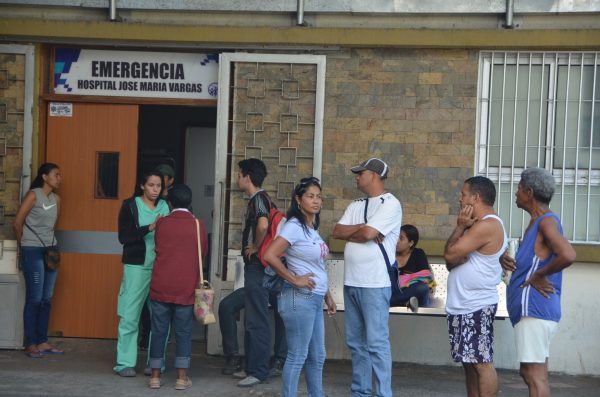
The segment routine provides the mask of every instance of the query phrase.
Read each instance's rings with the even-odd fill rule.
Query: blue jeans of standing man
[[[159,368],[164,368],[165,364],[164,356],[166,340],[171,322],[175,333],[176,341],[175,368],[187,369],[190,365],[191,348],[193,317],[193,305],[184,305],[162,302],[151,300],[151,307],[152,313],[151,322],[150,357],[149,366],[154,369]]]
[[[237,334],[237,319],[239,312],[245,307],[245,288],[239,288],[228,295],[220,302],[218,310],[219,316],[219,322],[222,339],[223,352],[225,356],[232,356],[239,353],[239,348]],[[285,338],[285,328],[282,320],[277,310],[277,294],[269,291],[269,302],[274,309],[275,324],[274,357],[284,362],[287,354],[287,346]]]
[[[269,291],[263,287],[264,269],[261,263],[257,259],[246,265],[244,269],[245,308],[246,354],[246,373],[262,381],[266,380],[269,374],[269,364],[271,348],[271,334],[269,312],[268,307]]]
[[[43,258],[45,249],[44,247],[23,246],[21,249],[21,266],[25,280],[26,286],[26,300],[24,308],[24,325],[25,343],[26,347],[41,344],[48,341],[47,336],[52,297],[58,271],[46,269]]]
[[[322,373],[325,360],[324,325],[323,302],[325,297],[314,293],[309,290],[295,288],[285,283],[278,300],[278,309],[285,325],[288,351],[282,376],[282,397],[293,397],[297,396],[299,377],[304,366],[305,376],[309,397],[323,397]]]
[[[345,324],[346,342],[351,352],[352,358],[352,368],[353,376],[351,388],[352,396],[377,396],[388,397],[392,396],[391,385],[391,371],[392,367],[389,337],[389,302],[391,294],[391,287],[377,288],[367,288],[344,286]],[[372,391],[372,378],[375,374],[375,392]]]

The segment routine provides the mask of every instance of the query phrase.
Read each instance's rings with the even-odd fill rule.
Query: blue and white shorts
[[[497,304],[486,306],[475,312],[471,313],[454,315],[450,314],[447,315],[449,338],[451,349],[451,356],[455,362],[466,363],[486,363],[493,362],[493,343],[494,339],[493,326],[494,317],[497,309]]]

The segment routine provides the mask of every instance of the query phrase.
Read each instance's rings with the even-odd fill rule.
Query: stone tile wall
[[[360,195],[349,169],[363,160],[374,156],[384,158],[392,168],[385,186],[401,200],[404,213],[403,223],[411,223],[418,227],[424,239],[446,239],[453,229],[458,211],[458,196],[463,180],[473,175],[475,142],[478,52],[466,50],[424,49],[355,49],[344,55],[328,56],[327,63],[324,137],[323,184],[325,198],[321,232],[324,237],[329,237],[334,226],[348,204]]]
[[[0,54],[0,240],[15,238],[12,226],[15,214],[19,204],[20,183],[22,175],[23,120],[25,73],[25,56],[13,54]]]

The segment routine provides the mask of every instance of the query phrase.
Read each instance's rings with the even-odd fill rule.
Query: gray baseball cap
[[[172,178],[175,178],[175,172],[172,166],[171,166],[167,164],[160,164],[156,167],[156,171],[161,172],[163,175],[168,176]]]
[[[379,175],[383,178],[387,177],[388,170],[388,166],[383,160],[376,158],[370,158],[359,165],[351,168],[352,173],[358,173],[365,170],[369,170]]]

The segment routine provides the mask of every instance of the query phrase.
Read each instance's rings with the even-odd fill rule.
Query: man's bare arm
[[[344,240],[349,240],[353,233],[360,229],[364,224],[349,225],[339,224],[338,222],[334,228],[332,235],[333,238]]]
[[[446,266],[448,271],[464,263],[468,257],[466,256],[458,256],[453,248],[458,241],[463,235],[466,229],[457,225],[448,239],[445,245],[444,252],[444,258],[446,262]]]
[[[523,286],[531,285],[546,298],[551,294],[555,292],[552,283],[546,278],[550,275],[561,271],[572,264],[576,258],[576,254],[573,248],[566,238],[560,234],[556,220],[552,218],[545,218],[540,222],[539,231],[542,235],[543,239],[546,244],[555,255],[551,262],[547,265],[533,273],[525,282]]]

